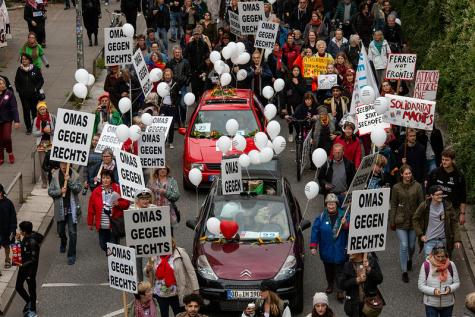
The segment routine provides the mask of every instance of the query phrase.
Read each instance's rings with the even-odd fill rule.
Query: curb
[[[471,206],[468,206],[467,211],[466,221],[465,226],[461,228],[462,246],[465,261],[469,270],[471,280],[474,285],[475,283],[475,248],[474,250],[475,242],[475,224],[472,215],[471,210]]]

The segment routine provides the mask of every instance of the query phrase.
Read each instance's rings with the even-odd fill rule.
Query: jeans
[[[442,244],[446,246],[446,240],[444,239],[432,239],[430,240],[425,242],[424,247],[424,255],[426,259],[431,253],[433,248],[438,245],[442,245]]]
[[[448,307],[440,307],[440,308],[426,305],[425,307],[426,313],[426,317],[452,317],[453,305]]]
[[[180,98],[178,112],[179,123],[183,126],[185,125],[186,119],[187,107],[184,102],[184,97],[187,92],[187,85],[186,87],[185,85],[181,87],[180,92]]]
[[[171,39],[180,41],[182,34],[181,19],[180,12],[170,12],[171,35]]]
[[[160,38],[162,42],[162,51],[168,54],[168,31],[164,28],[157,27],[157,38]]]
[[[437,168],[436,164],[436,160],[435,159],[431,159],[426,161],[426,171],[428,176],[433,170]]]
[[[171,306],[172,309],[175,316],[179,313],[181,312],[181,308],[179,304],[179,300],[178,296],[168,297],[160,297],[156,295],[153,295],[154,297],[157,301],[159,305],[160,311],[160,316],[163,317],[169,317],[169,307]]]
[[[73,221],[72,214],[70,213],[65,216],[65,221],[57,221],[57,230],[61,240],[61,247],[65,249],[68,241],[68,237],[66,235],[66,226],[68,227],[69,245],[68,243],[67,257],[76,257],[76,253],[77,231],[77,225]]]
[[[400,266],[402,272],[407,272],[407,263],[410,259],[411,261],[415,251],[416,234],[414,230],[396,229],[396,233],[399,240],[399,248]]]
[[[37,264],[32,267],[26,268],[19,267],[15,288],[17,292],[23,299],[26,303],[30,303],[30,311],[36,311],[36,297],[37,299],[36,290],[36,282]],[[28,287],[28,293],[24,287],[24,283],[26,280]]]
[[[112,233],[110,229],[99,229],[98,233],[99,239],[99,244],[102,250],[105,252],[107,251],[107,243],[117,243],[116,239]]]

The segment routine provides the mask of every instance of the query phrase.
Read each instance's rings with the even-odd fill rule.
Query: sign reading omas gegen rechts
[[[141,134],[138,145],[138,154],[140,158],[141,162],[143,168],[157,168],[165,166],[165,135],[161,133],[148,133],[146,132]]]
[[[258,26],[257,32],[254,44],[255,48],[268,49],[273,49],[276,41],[279,27],[278,23],[269,22],[265,21],[261,21]]]
[[[265,15],[264,10],[264,1],[247,1],[245,2],[238,2],[239,21],[240,31],[241,35],[255,35],[257,31],[259,23],[264,20]]]
[[[144,96],[147,96],[152,90],[153,86],[151,81],[150,80],[149,72],[146,64],[145,63],[143,55],[141,50],[139,49],[138,48],[133,57],[133,65],[140,82]]]
[[[232,159],[224,159],[221,161],[222,191],[223,195],[239,194],[243,191],[242,178],[242,172],[241,167],[239,163],[239,158],[234,158]]]
[[[119,180],[121,195],[123,198],[133,202],[134,201],[135,191],[139,189],[145,188],[145,184],[141,162],[139,156],[121,150],[116,156],[116,160],[119,177]]]
[[[132,64],[133,49],[133,45],[132,38],[127,37],[123,32],[121,27],[114,28],[104,28],[104,57],[105,65],[107,66]]]
[[[131,293],[138,294],[136,259],[135,254],[135,249],[111,243],[107,243],[107,251],[109,274],[109,283],[110,287],[116,289]]]

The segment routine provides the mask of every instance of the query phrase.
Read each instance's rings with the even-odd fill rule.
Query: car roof
[[[212,96],[213,90],[207,90],[203,95],[198,106],[199,110],[249,110],[254,105],[263,111],[263,107],[255,96],[252,90],[246,89],[234,89],[235,94],[232,96]]]

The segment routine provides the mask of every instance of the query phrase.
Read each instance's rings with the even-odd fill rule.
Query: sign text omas
[[[239,23],[241,30],[241,35],[252,35],[256,34],[260,21],[264,20],[265,15],[264,12],[264,3],[260,1],[253,1],[251,2],[238,2]]]
[[[107,243],[107,251],[109,274],[109,283],[110,287],[116,289],[136,294],[138,293],[136,260],[135,255],[135,249],[115,244]]]
[[[141,163],[140,158],[136,155],[131,154],[122,150],[121,150],[117,158],[117,166],[119,174],[119,179],[121,194],[123,198],[133,202],[136,190],[144,188],[145,186],[142,167]]]
[[[221,163],[222,179],[222,191],[223,195],[238,194],[242,192],[242,172],[241,167],[239,163],[239,158],[233,159],[223,159]]]
[[[115,28],[104,28],[104,57],[106,66],[120,65],[124,65],[131,64],[132,62],[133,49],[132,38],[127,37],[123,32],[121,27],[117,27]]]

